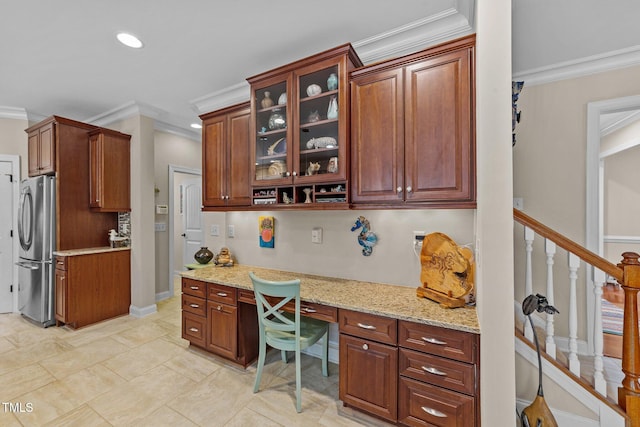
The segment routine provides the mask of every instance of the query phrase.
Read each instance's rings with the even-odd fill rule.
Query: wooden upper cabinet
[[[468,36],[421,52],[356,70],[351,74],[352,116],[352,148],[351,199],[354,204],[390,204],[410,207],[414,204],[471,207],[475,206],[475,138],[473,114],[474,108],[474,56],[475,36]]]
[[[90,185],[90,206],[92,210],[103,212],[123,212],[131,210],[130,195],[130,136],[116,131],[100,128],[89,133]]]
[[[29,176],[34,176],[46,174],[50,174],[55,172],[55,145],[54,122],[49,122],[40,127],[32,128],[28,129],[28,172]]]
[[[249,131],[250,111],[248,102],[200,116],[203,121],[202,142],[203,176],[203,207],[250,206],[250,176]]]

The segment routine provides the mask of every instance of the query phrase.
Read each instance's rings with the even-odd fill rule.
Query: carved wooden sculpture
[[[443,233],[432,233],[424,237],[420,258],[422,267],[421,274],[422,287],[417,288],[417,296],[433,300],[448,308],[463,307],[466,302],[464,297],[473,290],[474,271],[473,254],[469,248],[458,246],[453,240]]]

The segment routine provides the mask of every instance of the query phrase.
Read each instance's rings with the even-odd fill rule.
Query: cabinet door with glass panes
[[[297,108],[294,112],[295,128],[293,154],[293,168],[296,172],[295,183],[312,183],[342,181],[346,179],[347,162],[346,151],[348,139],[347,130],[348,97],[347,68],[343,58],[333,58],[295,70],[294,76],[297,98]]]
[[[255,186],[290,184],[293,182],[292,139],[292,114],[290,106],[292,79],[291,72],[261,81],[258,85],[252,85],[252,109],[254,120],[252,124],[252,134],[255,139],[255,144],[252,154],[253,174],[251,183]]]

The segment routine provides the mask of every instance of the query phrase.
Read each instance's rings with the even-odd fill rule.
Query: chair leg
[[[259,345],[259,354],[258,358],[257,365],[256,377],[254,387],[254,393],[258,393],[260,384],[262,372],[265,360],[266,346],[266,341],[265,343],[262,337],[261,337]]]
[[[281,354],[282,362],[286,364],[287,362],[288,364],[287,356],[287,352],[285,350],[281,350]]]
[[[327,377],[329,375],[328,372],[328,346],[329,348],[328,341],[328,330],[323,337],[322,340],[323,340],[322,359],[322,372],[323,376]]]
[[[295,353],[296,375],[296,409],[299,414],[301,411],[301,371],[300,350],[296,349]]]

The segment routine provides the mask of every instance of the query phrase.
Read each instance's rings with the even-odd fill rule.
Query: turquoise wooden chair
[[[316,343],[319,339],[323,337],[322,364],[322,374],[328,377],[328,324],[329,323],[300,315],[300,279],[285,281],[268,281],[259,278],[251,271],[249,275],[253,283],[258,315],[259,329],[259,353],[254,393],[258,393],[268,345],[281,351],[283,362],[287,362],[287,351],[295,351],[296,387],[296,411],[301,413],[301,382],[300,351]],[[291,300],[295,300],[295,310],[293,314],[280,311]]]

